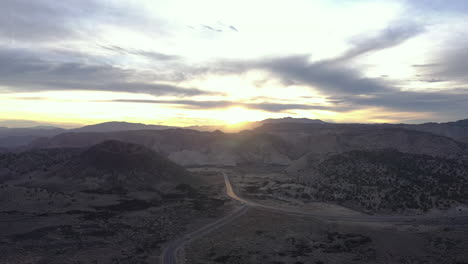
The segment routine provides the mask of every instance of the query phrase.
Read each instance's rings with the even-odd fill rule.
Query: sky
[[[66,1],[44,0],[2,0],[0,6],[0,120],[27,120],[66,125],[99,123],[111,120],[183,126],[228,124],[289,116],[311,118],[334,122],[390,122],[419,123],[431,121],[442,122],[468,118],[468,0],[353,0],[297,0],[281,1],[263,0],[249,1],[201,0],[197,1],[165,0],[72,0]]]

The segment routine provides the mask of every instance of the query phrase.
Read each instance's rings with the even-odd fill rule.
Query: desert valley
[[[3,152],[0,156],[0,201],[1,259],[5,263],[373,263],[464,263],[468,261],[466,233],[468,229],[468,122],[462,121],[440,124],[404,125],[368,124],[338,124],[312,120],[286,118],[263,121],[249,129],[234,133],[198,131],[192,129],[156,127],[126,123],[107,123],[56,133],[56,128],[23,128],[20,135],[17,129],[2,128],[4,142],[19,142],[18,138],[23,139],[24,145],[3,145]]]
[[[259,0],[0,0],[0,264],[468,264],[468,0],[297,0],[281,1]]]

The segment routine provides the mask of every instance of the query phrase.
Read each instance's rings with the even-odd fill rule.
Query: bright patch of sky
[[[165,122],[169,125],[197,125],[251,121],[289,116],[315,118],[340,122],[402,122],[445,121],[466,118],[468,114],[468,72],[467,5],[460,1],[425,0],[421,1],[392,0],[388,1],[299,0],[289,1],[235,1],[203,0],[199,1],[105,0],[72,1],[59,4],[55,1],[5,0],[0,11],[0,119],[23,119],[86,124],[112,120],[158,123]]]

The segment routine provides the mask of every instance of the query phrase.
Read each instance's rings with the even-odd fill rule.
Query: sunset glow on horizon
[[[334,122],[397,122],[416,123],[430,121],[448,121],[466,118],[468,101],[468,77],[466,65],[468,58],[468,4],[458,0],[447,6],[447,1],[428,0],[418,1],[397,0],[383,1],[300,0],[294,1],[167,1],[93,0],[60,2],[49,0],[34,1],[20,0],[7,0],[0,11],[0,120],[31,120],[69,127],[109,121],[121,121],[178,126],[235,124],[273,118],[293,117],[318,119]]]

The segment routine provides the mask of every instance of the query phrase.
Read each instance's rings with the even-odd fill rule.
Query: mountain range
[[[236,133],[225,133],[220,131],[204,132],[186,129],[142,130],[103,132],[67,132],[48,138],[37,139],[22,149],[60,148],[69,147],[88,147],[107,140],[117,140],[141,145],[151,149],[177,163],[184,166],[213,165],[264,164],[300,167],[301,162],[309,156],[326,155],[332,153],[340,153],[355,150],[393,149],[406,153],[420,154],[447,158],[464,159],[468,157],[468,144],[451,138],[426,132],[411,130],[395,126],[316,123],[312,124],[296,123],[269,123],[257,128]]]
[[[322,131],[326,128],[339,131],[344,129],[371,128],[395,128],[426,132],[451,138],[463,142],[468,142],[468,119],[454,122],[440,123],[408,124],[351,124],[329,123],[317,119],[297,118],[286,117],[288,118],[268,119],[256,122],[248,122],[231,126],[194,126],[182,128],[193,130],[211,132],[218,130],[227,133],[239,133],[245,130],[265,131],[267,132],[285,130],[309,130],[309,132],[318,128]],[[14,148],[23,147],[41,138],[48,138],[65,133],[92,133],[96,132],[103,133],[122,131],[153,130],[158,130],[173,129],[178,127],[159,125],[150,125],[138,123],[120,122],[106,122],[72,129],[66,129],[50,126],[38,126],[26,128],[14,128],[0,127],[0,148]]]

